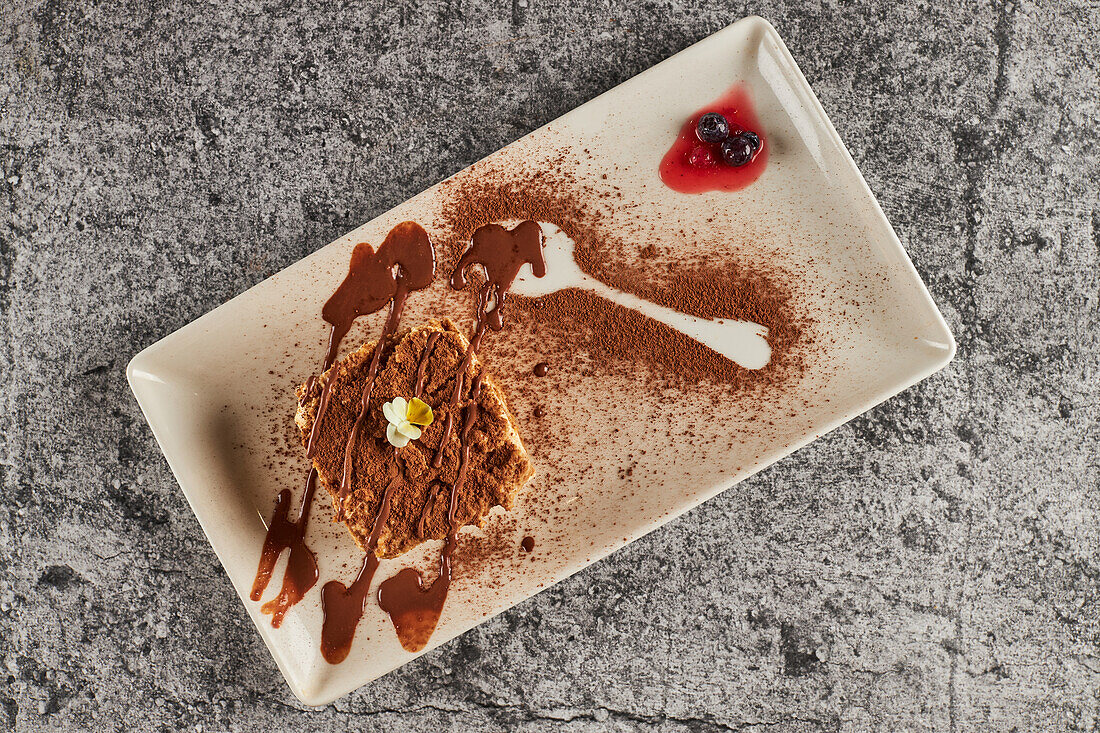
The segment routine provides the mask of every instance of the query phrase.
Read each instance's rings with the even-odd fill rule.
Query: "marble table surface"
[[[14,0],[0,4],[0,323],[0,730],[523,731],[640,731],[1095,730],[1100,726],[1100,369],[1098,293],[1100,254],[1100,9],[1095,2],[712,2],[572,3],[565,0],[348,2],[120,3]],[[747,14],[765,15],[785,37],[959,339],[959,356],[946,370],[588,570],[329,707],[308,709],[290,695],[175,483],[125,383],[124,366],[138,350],[432,183]]]

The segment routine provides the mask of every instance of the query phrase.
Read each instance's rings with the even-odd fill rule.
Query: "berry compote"
[[[661,162],[659,170],[662,181],[671,188],[682,193],[699,193],[707,191],[737,191],[753,183],[763,172],[767,162],[768,146],[766,136],[754,111],[749,94],[743,86],[737,85],[720,98],[692,115],[684,124],[676,140]],[[741,164],[739,155],[723,157],[721,145],[702,141],[696,131],[701,118],[710,113],[716,113],[723,116],[729,125],[728,140],[743,134],[750,140],[759,142],[748,161]]]

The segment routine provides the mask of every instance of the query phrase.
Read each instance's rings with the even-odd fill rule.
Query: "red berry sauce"
[[[753,108],[748,92],[743,86],[737,85],[716,101],[696,112],[684,124],[676,140],[661,162],[659,170],[662,181],[672,189],[684,193],[699,193],[707,191],[734,191],[742,189],[754,182],[763,173],[768,157],[768,145],[766,137]],[[701,116],[709,112],[716,112],[725,116],[731,127],[730,136],[736,134],[738,129],[755,132],[760,137],[761,145],[751,161],[740,167],[727,166],[722,160],[718,145],[701,142],[696,135],[696,126]]]

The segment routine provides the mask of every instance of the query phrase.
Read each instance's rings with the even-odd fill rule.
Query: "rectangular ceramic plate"
[[[482,360],[506,393],[538,471],[510,514],[493,516],[484,531],[464,531],[468,552],[457,555],[455,581],[430,649],[585,567],[943,367],[954,354],[954,340],[881,210],[775,29],[760,18],[747,18],[692,46],[482,161],[539,160],[565,148],[586,153],[572,168],[593,191],[605,187],[624,203],[603,222],[631,233],[640,248],[651,239],[671,262],[700,259],[704,241],[726,242],[705,257],[739,263],[781,262],[789,276],[791,307],[813,315],[800,356],[806,370],[770,388],[769,400],[755,400],[708,383],[678,385],[646,371],[606,373],[583,350],[540,352],[540,338],[522,340],[523,318],[513,317],[510,348],[486,349]],[[275,495],[285,487],[300,495],[307,466],[292,426],[293,386],[318,369],[327,332],[320,306],[343,277],[355,242],[379,243],[394,224],[411,218],[432,232],[441,207],[438,185],[279,273],[141,352],[130,363],[127,375],[151,428],[207,536],[293,692],[307,704],[324,704],[409,661],[382,610],[370,602],[347,662],[332,667],[319,655],[320,585],[331,578],[351,582],[361,554],[331,518],[327,499],[319,497],[306,540],[318,557],[321,580],[276,631],[248,596]],[[685,195],[670,191],[657,177],[658,164],[686,118],[739,82],[750,91],[772,152],[763,176],[744,192]],[[404,324],[447,315],[468,326],[474,310],[469,297],[445,294],[444,277],[437,273],[434,296],[413,294]],[[545,359],[554,366],[539,388],[556,395],[541,421],[529,417],[542,398],[529,379],[531,364]],[[403,564],[430,565],[439,545],[431,543],[397,561],[383,561],[374,582],[391,576]],[[362,320],[345,341],[345,352],[379,331],[381,314]],[[529,556],[518,549],[522,536],[534,535],[537,547]],[[286,560],[283,556],[265,599],[276,592]],[[616,432],[592,430],[611,424],[622,427]]]

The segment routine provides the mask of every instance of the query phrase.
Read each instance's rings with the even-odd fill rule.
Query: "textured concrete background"
[[[0,6],[0,373],[4,392],[0,422],[0,730],[419,730],[540,731],[1097,730],[1100,725],[1100,397],[1098,345],[1100,6],[1061,0],[1045,3],[831,3],[604,2],[590,9],[565,1],[352,3],[342,10],[325,1],[170,4],[3,1]],[[402,199],[752,11],[774,22],[811,81],[959,338],[959,357],[948,369],[700,509],[484,626],[325,709],[305,709],[289,693],[203,537],[124,382],[124,365],[135,352]]]

